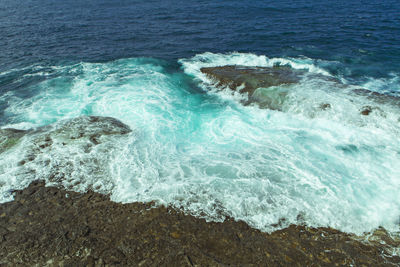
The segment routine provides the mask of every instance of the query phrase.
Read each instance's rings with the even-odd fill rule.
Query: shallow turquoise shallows
[[[131,127],[132,132],[124,137],[112,137],[107,144],[98,144],[98,148],[85,153],[78,145],[65,148],[54,143],[51,151],[26,164],[18,164],[20,157],[25,154],[32,138],[27,136],[2,154],[0,160],[0,195],[3,202],[11,199],[10,190],[27,186],[34,179],[45,177],[50,168],[68,168],[69,178],[62,182],[63,186],[79,191],[93,188],[99,192],[110,193],[113,200],[124,202],[155,200],[163,204],[171,204],[208,219],[221,220],[227,215],[240,219],[261,230],[269,231],[295,223],[306,223],[313,226],[330,226],[345,231],[360,233],[382,226],[392,231],[398,230],[400,205],[400,149],[399,104],[352,93],[359,88],[374,90],[385,82],[394,92],[398,87],[397,82],[371,78],[363,84],[354,85],[342,77],[336,77],[327,70],[336,62],[325,62],[325,69],[309,58],[272,58],[246,53],[204,53],[192,57],[180,59],[174,63],[150,58],[130,58],[101,63],[82,63],[47,67],[35,66],[36,72],[24,75],[22,79],[44,79],[26,87],[23,91],[31,96],[27,97],[19,91],[10,91],[0,96],[0,103],[5,106],[2,116],[8,120],[2,128],[28,129],[46,125],[56,126],[59,121],[84,115],[113,116]],[[255,105],[243,106],[240,101],[247,96],[234,94],[228,89],[217,89],[209,78],[200,72],[201,67],[234,64],[248,66],[272,66],[276,64],[289,65],[293,68],[305,69],[309,74],[298,83],[286,86],[287,95],[280,111],[259,108]],[[93,159],[102,166],[102,175],[93,171]],[[367,116],[359,112],[368,105],[373,111]],[[321,109],[321,103],[330,103],[330,109]],[[8,72],[19,72],[24,70],[18,69]]]

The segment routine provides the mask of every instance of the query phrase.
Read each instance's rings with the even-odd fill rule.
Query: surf
[[[400,152],[398,106],[385,102],[381,103],[350,91],[362,87],[370,90],[374,83],[383,82],[394,92],[398,86],[396,80],[378,81],[371,78],[366,85],[354,85],[342,77],[337,77],[310,58],[269,58],[263,55],[239,53],[218,54],[206,53],[178,60],[178,64],[150,58],[131,58],[102,63],[82,63],[37,71],[33,75],[42,76],[51,72],[51,76],[26,88],[26,96],[11,91],[1,94],[0,101],[5,104],[2,128],[35,129],[48,125],[56,127],[76,117],[93,115],[112,117],[129,126],[132,132],[122,138],[110,136],[108,143],[112,148],[106,153],[93,151],[91,157],[105,160],[106,176],[94,175],[84,163],[80,167],[82,181],[67,184],[75,191],[85,191],[89,187],[111,195],[112,200],[119,202],[150,201],[178,207],[189,213],[211,220],[220,221],[229,216],[265,231],[272,231],[293,224],[306,224],[310,226],[330,226],[343,231],[361,234],[381,226],[393,232],[399,231],[400,201],[398,197],[400,186]],[[294,69],[305,70],[309,73],[338,79],[348,87],[340,89],[331,80],[308,77],[290,86],[290,91],[280,110],[262,109],[257,105],[242,105],[243,95],[217,87],[200,69],[204,67],[235,65],[254,67],[272,67],[277,64],[287,65]],[[0,163],[1,202],[11,200],[10,190],[24,188],[34,177],[21,174],[20,157],[34,138],[28,135],[1,154]],[[67,160],[72,151],[56,147],[51,153]],[[378,107],[367,116],[360,114],[364,106]],[[74,151],[74,158],[87,157],[79,146]],[[33,161],[31,166],[40,173],[47,167]],[[332,108],[321,110],[320,103],[329,103]]]

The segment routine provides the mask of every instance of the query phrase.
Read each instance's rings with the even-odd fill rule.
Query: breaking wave
[[[177,68],[168,62],[147,58],[124,59],[106,63],[84,63],[52,69],[55,73],[18,91],[8,91],[0,95],[3,122],[1,128],[35,128],[50,124],[58,125],[66,120],[84,115],[110,116],[128,125],[133,131],[124,138],[110,137],[103,147],[92,150],[89,158],[79,146],[74,144],[67,149],[57,146],[48,152],[52,160],[49,166],[32,160],[30,167],[38,173],[45,173],[47,168],[57,168],[57,163],[74,157],[81,182],[74,181],[63,185],[82,192],[89,187],[110,193],[114,201],[126,202],[154,200],[161,204],[169,204],[182,208],[191,213],[212,220],[222,220],[226,215],[242,220],[259,229],[269,231],[284,227],[292,223],[316,226],[330,226],[347,232],[362,233],[382,226],[391,231],[399,231],[400,200],[398,193],[400,189],[400,170],[399,105],[383,98],[357,93],[360,86],[349,85],[340,77],[335,77],[310,58],[276,58],[240,53],[222,54],[204,53],[191,58],[179,60],[181,67]],[[288,65],[294,68],[307,70],[312,74],[291,86],[281,111],[262,109],[256,106],[243,106],[232,92],[215,88],[210,80],[200,72],[200,67],[230,65],[259,66],[272,66],[277,64]],[[0,156],[0,190],[2,202],[10,200],[10,190],[24,187],[35,177],[21,174],[20,158],[25,152],[28,144],[34,144],[34,138],[27,135]],[[377,85],[390,91],[396,91],[399,86],[398,79],[376,80],[371,78],[363,87],[369,90]],[[93,172],[93,158],[101,162],[105,175]],[[20,75],[20,79],[29,79],[29,74],[43,77],[43,70]],[[365,117],[359,112],[366,106],[371,107],[372,113]],[[321,110],[322,103],[329,103],[331,109]],[[14,75],[12,71],[0,77]]]

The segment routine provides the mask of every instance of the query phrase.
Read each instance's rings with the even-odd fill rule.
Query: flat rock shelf
[[[399,240],[392,239],[383,228],[377,230],[366,238],[345,233],[329,228],[312,228],[292,225],[287,228],[269,234],[251,228],[245,223],[228,218],[222,223],[211,222],[188,215],[171,207],[157,206],[153,203],[137,203],[123,204],[110,201],[108,196],[90,191],[84,194],[68,191],[54,187],[46,187],[43,181],[35,181],[26,189],[14,192],[14,200],[0,205],[0,266],[168,266],[334,266],[399,266],[400,256],[393,256],[393,248],[399,247]]]

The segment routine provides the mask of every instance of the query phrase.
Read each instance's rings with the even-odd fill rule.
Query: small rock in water
[[[321,110],[326,110],[331,108],[331,105],[328,103],[324,103],[320,105]]]
[[[368,116],[372,111],[372,107],[368,106],[366,106],[362,108],[361,114],[365,116]]]

